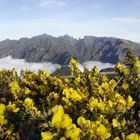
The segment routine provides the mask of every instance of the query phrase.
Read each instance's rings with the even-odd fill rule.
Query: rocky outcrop
[[[9,55],[13,57],[14,58],[24,59],[29,62],[49,62],[61,64],[66,64],[68,63],[70,58],[73,57],[79,62],[82,63],[86,61],[99,61],[103,62],[116,63],[119,61],[124,61],[125,53],[128,47],[131,47],[136,55],[140,57],[140,44],[131,41],[110,37],[103,37],[85,36],[84,38],[80,39],[76,39],[68,35],[61,36],[59,37],[55,37],[45,34],[37,36],[30,38],[22,38],[18,40],[10,40],[8,39],[0,42],[0,58],[5,57]]]

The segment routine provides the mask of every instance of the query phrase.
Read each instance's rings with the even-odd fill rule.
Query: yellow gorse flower
[[[6,106],[4,104],[0,104],[0,128],[7,123],[7,120],[5,118],[4,113],[5,115]]]
[[[51,122],[54,127],[59,128],[65,128],[69,127],[72,123],[72,121],[70,117],[66,114],[64,114],[64,110],[62,106],[60,105],[55,106],[52,110],[53,112],[52,122],[51,120]]]
[[[68,88],[64,89],[62,94],[66,96],[67,99],[74,101],[78,101],[82,100],[82,98],[80,94],[77,92],[79,91],[77,91],[72,88]]]
[[[139,62],[138,58],[134,57],[130,51],[127,55],[126,65],[118,64],[115,69],[116,75],[111,78],[99,72],[96,67],[91,70],[84,68],[84,72],[81,72],[78,68],[76,61],[72,58],[71,65],[71,72],[72,78],[68,78],[62,79],[59,75],[55,76],[50,76],[45,70],[41,70],[37,73],[30,71],[23,71],[19,77],[15,71],[5,70],[0,70],[0,139],[8,139],[12,140],[17,139],[27,139],[58,140],[68,140],[66,139],[75,140],[80,140],[84,139],[95,140],[140,140],[139,129],[140,106],[139,105],[140,94],[139,89],[140,85]],[[29,132],[25,134],[25,128]]]
[[[140,136],[139,135],[135,133],[131,133],[131,134],[126,136],[126,140],[140,140]]]
[[[49,132],[41,132],[41,134],[42,140],[53,140],[53,135]]]
[[[100,124],[99,127],[98,127],[96,132],[97,136],[98,136],[103,140],[104,140],[108,139],[111,135],[112,134],[108,133],[106,127],[104,125]]]
[[[16,82],[11,82],[9,85],[11,93],[12,93],[15,98],[16,99],[17,99],[20,93],[21,88],[20,87],[18,83],[19,82],[14,81]]]
[[[133,108],[134,103],[135,105],[135,100],[134,102],[132,98],[130,95],[127,97],[127,107],[129,110],[132,106]]]
[[[31,110],[33,108],[34,104],[33,100],[30,98],[26,98],[24,101],[24,105],[27,110]]]
[[[125,82],[122,84],[122,86],[125,90],[129,88],[129,84]]]
[[[117,119],[114,118],[112,121],[112,124],[114,128],[116,127],[120,127],[120,124]]]
[[[13,105],[10,101],[7,107],[8,110],[16,113],[21,109],[19,108],[18,107],[17,109],[16,104],[13,103]]]

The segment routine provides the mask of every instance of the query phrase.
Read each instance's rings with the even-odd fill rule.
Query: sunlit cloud
[[[10,69],[10,70],[14,68],[18,73],[19,75],[22,69],[23,70],[29,70],[37,72],[37,71],[41,69],[41,70],[45,70],[50,74],[56,71],[56,69],[62,68],[61,67],[61,66],[57,64],[53,64],[49,62],[47,63],[29,63],[24,61],[26,60],[22,59],[13,59],[12,57],[8,56],[9,57],[1,58],[0,61],[0,69],[6,69],[4,68],[9,69]]]
[[[54,73],[56,70],[61,68],[62,66],[58,64],[54,64],[50,62],[44,63],[29,63],[24,61],[26,60],[22,59],[14,59],[10,56],[6,56],[8,57],[1,58],[0,61],[0,69],[8,69],[10,70],[15,69],[18,73],[19,75],[22,70],[26,71],[24,70],[29,70],[33,71],[38,72],[38,70],[45,70],[50,74]],[[79,70],[84,71],[84,67],[85,67],[90,70],[94,67],[96,66],[99,70],[101,70],[107,68],[114,68],[114,65],[113,65],[109,63],[103,63],[99,61],[88,61],[82,64],[78,64],[78,66]]]
[[[79,70],[83,72],[84,71],[84,67],[88,69],[89,70],[91,70],[95,67],[97,67],[99,71],[107,68],[115,68],[115,65],[108,63],[103,63],[99,61],[86,61],[88,62],[84,62],[83,64],[78,63],[78,66]]]

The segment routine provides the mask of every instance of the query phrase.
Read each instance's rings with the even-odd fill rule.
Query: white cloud
[[[28,63],[24,61],[26,60],[22,59],[14,59],[9,56],[8,57],[2,58],[0,60],[0,69],[4,69],[4,68],[8,69],[12,69],[15,68],[20,75],[20,71],[23,70],[31,70],[36,72],[40,69],[45,70],[50,74],[54,72],[56,69],[61,68],[61,66],[57,64],[53,64],[49,62],[47,63]]]
[[[45,63],[29,63],[24,61],[26,60],[22,59],[13,59],[12,57],[8,56],[9,57],[1,58],[0,61],[0,69],[10,69],[10,70],[14,68],[18,73],[19,75],[22,69],[23,70],[29,70],[37,72],[41,69],[41,70],[45,70],[50,74],[56,71],[56,70],[61,68],[61,65],[57,64],[52,64],[51,62]],[[83,72],[84,71],[84,67],[88,68],[90,70],[94,67],[96,66],[99,70],[107,68],[112,68],[115,66],[109,63],[103,63],[99,61],[88,61],[82,64],[78,63],[78,66],[79,70]]]
[[[96,66],[99,70],[105,69],[108,68],[112,68],[116,67],[112,64],[108,63],[103,63],[99,61],[88,61],[83,64],[83,65],[90,70],[94,67]]]
[[[96,66],[97,67],[99,71],[103,69],[110,68],[114,68],[115,66],[115,65],[108,63],[103,63],[99,61],[86,61],[88,62],[84,62],[83,64],[78,63],[78,66],[79,70],[83,72],[84,71],[84,67],[85,67],[89,70],[90,70]]]

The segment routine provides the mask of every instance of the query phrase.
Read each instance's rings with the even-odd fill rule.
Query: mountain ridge
[[[25,37],[18,40],[13,40],[7,39],[3,41],[0,41],[0,58],[5,57],[9,55],[13,57],[13,58],[24,59],[28,62],[49,62],[61,64],[67,64],[72,56],[73,57],[79,62],[82,63],[88,61],[98,61],[111,63],[115,64],[119,61],[123,62],[124,61],[125,53],[126,52],[128,47],[131,47],[136,55],[140,58],[140,43],[137,43],[129,40],[112,37],[103,37],[89,36],[85,36],[82,38],[77,39],[72,37],[72,36],[67,35],[56,37],[47,34],[43,34],[41,35],[35,36],[31,38],[27,38]]]

